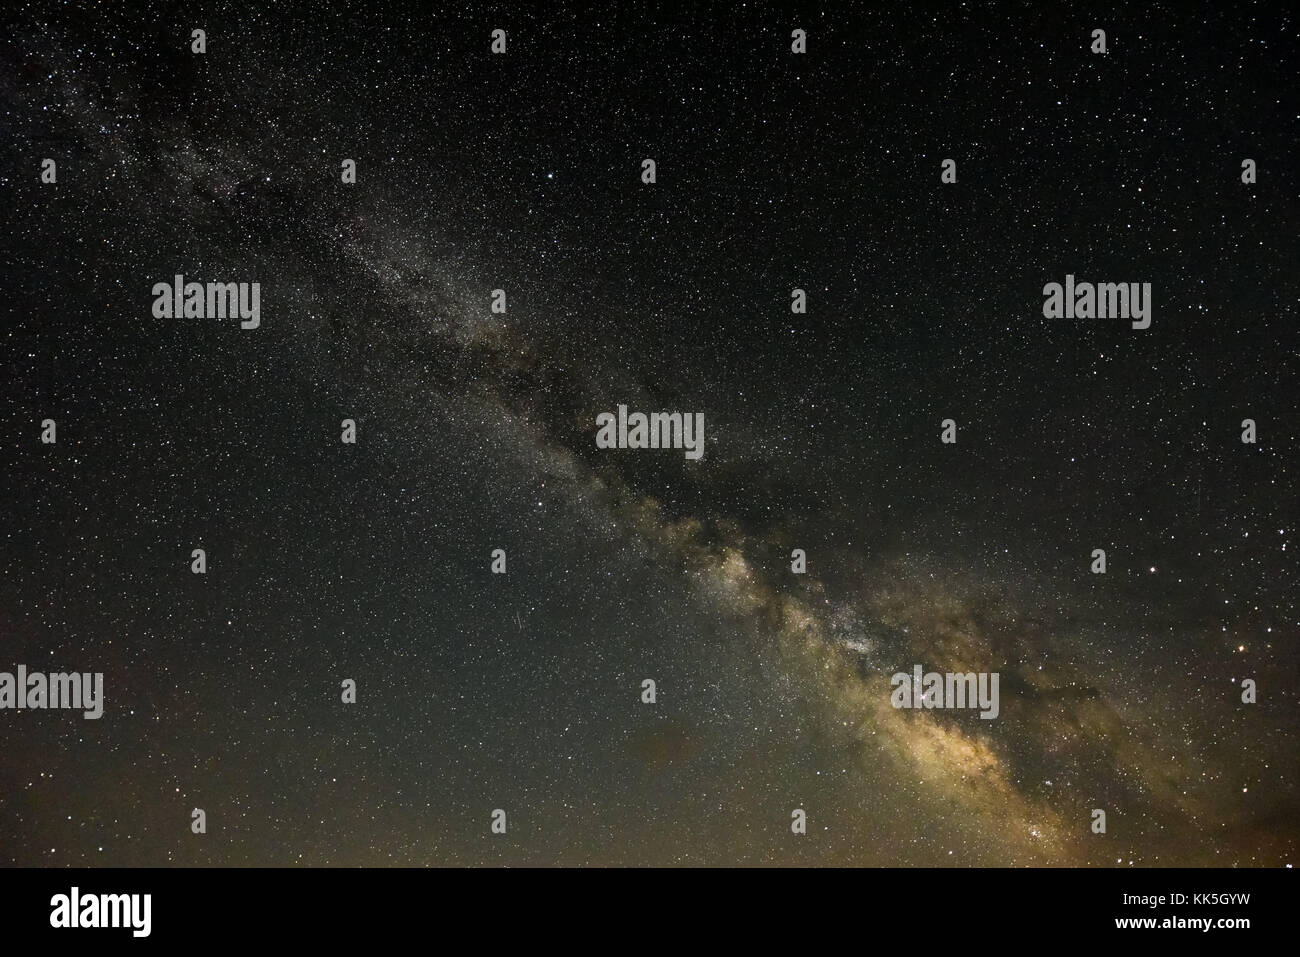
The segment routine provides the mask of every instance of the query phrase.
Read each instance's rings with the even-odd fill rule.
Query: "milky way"
[[[1295,23],[1285,15],[1211,13],[1191,24],[1131,13],[1110,22],[1043,12],[1014,20],[961,8],[924,22],[907,12],[691,17],[454,11],[265,13],[213,8],[15,14],[3,48],[5,372],[0,666],[104,672],[105,715],[1,710],[0,862],[25,865],[388,864],[1286,865],[1296,854],[1296,573],[1297,309]],[[617,407],[704,413],[705,452],[597,448],[597,415]],[[1116,318],[1045,317],[1042,288],[1068,275],[1152,284],[1150,329]],[[153,316],[151,287],[180,275],[202,282],[260,282],[261,323]],[[893,707],[890,676],[925,670],[1000,674],[1001,713]],[[808,30],[808,53],[790,53],[793,28]],[[504,56],[489,52],[496,26],[510,36]],[[1089,50],[1094,27],[1107,29],[1107,53]],[[356,421],[356,445],[339,442],[342,419]],[[956,157],[957,182],[940,182],[943,158]],[[191,832],[191,809],[206,810],[208,833]],[[44,419],[58,421],[58,443],[41,444]],[[808,312],[791,313],[793,288],[807,290]],[[41,182],[43,158],[57,159],[57,183]],[[1258,183],[1241,182],[1244,157],[1258,162]]]

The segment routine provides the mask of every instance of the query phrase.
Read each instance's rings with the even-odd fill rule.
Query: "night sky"
[[[0,710],[0,863],[11,865],[845,865],[1286,866],[1300,841],[1297,558],[1300,326],[1297,20],[1285,6],[1151,5],[1117,16],[1081,5],[959,4],[942,13],[744,4],[693,15],[627,2],[591,14],[555,5],[412,4],[239,6],[172,2],[128,11],[30,2],[5,14],[0,35],[0,331],[0,668],[104,673],[104,717],[67,710]],[[890,675],[913,668],[1000,673],[1001,714],[892,708]],[[597,414],[628,409],[704,413],[705,451],[597,448]],[[260,282],[260,327],[225,318],[155,318],[151,288],[182,273],[188,282]],[[1066,278],[1152,284],[1150,329],[1121,318],[1044,318],[1044,288]]]

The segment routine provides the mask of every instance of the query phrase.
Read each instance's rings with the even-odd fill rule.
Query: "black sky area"
[[[855,865],[1284,866],[1296,856],[1298,310],[1296,24],[1285,4],[1128,6],[1121,15],[1079,4],[799,9],[752,3],[685,14],[656,5],[276,4],[17,5],[0,19],[3,383],[0,387],[0,669],[103,671],[106,714],[0,709],[0,862],[12,865]],[[1002,715],[891,708],[889,678],[915,665],[1002,674]],[[706,451],[598,449],[595,416],[618,407],[705,413]],[[152,286],[180,274],[188,281],[261,283],[261,323],[154,317]],[[1081,281],[1151,283],[1153,320],[1043,318],[1044,285]],[[808,834],[791,834],[791,809],[807,809]],[[1107,809],[1108,833],[1091,833],[1091,809]],[[791,549],[807,550],[808,574],[791,573]],[[1107,575],[1089,573],[1094,548],[1107,550]],[[489,832],[494,808],[508,811],[508,833]],[[342,419],[356,419],[358,443],[340,443]],[[508,573],[491,574],[492,549],[507,550]],[[190,833],[194,807],[207,811],[208,834]],[[1241,703],[1241,679],[1258,682],[1258,703]],[[808,53],[790,53],[793,29],[808,31]],[[209,572],[191,574],[190,550],[202,547]],[[793,288],[807,290],[808,313],[791,313]],[[494,28],[507,30],[507,53],[489,52]],[[957,183],[940,183],[943,159],[957,160]],[[57,420],[57,444],[39,441],[45,418]]]

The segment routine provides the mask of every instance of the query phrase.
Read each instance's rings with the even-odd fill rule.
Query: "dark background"
[[[753,863],[1279,865],[1295,855],[1297,302],[1296,28],[1284,5],[1131,8],[1120,17],[1075,5],[950,6],[936,13],[839,5],[824,14],[756,4],[687,15],[631,3],[591,15],[568,8],[157,5],[113,11],[32,4],[6,16],[0,79],[4,216],[0,669],[104,671],[107,714],[0,711],[0,861],[13,864]],[[878,711],[889,673],[913,666],[1001,671],[1003,716]],[[706,456],[595,449],[595,414],[616,407],[705,412]],[[260,281],[262,324],[152,318],[152,285],[180,273],[197,281]],[[1077,280],[1152,283],[1153,321],[1043,319],[1043,284]],[[789,574],[790,548],[809,550],[807,578]],[[1240,704],[1240,678],[1258,680],[1259,704]],[[1108,835],[1088,833],[1093,807],[1108,809]],[[789,833],[793,807],[809,810],[809,834]],[[957,419],[959,444],[939,444],[940,420]],[[791,288],[809,291],[808,315],[790,314]],[[190,808],[207,810],[209,834],[190,834]],[[494,547],[509,553],[507,576],[487,572]],[[340,680],[358,681],[357,706],[339,704]],[[508,290],[507,316],[488,313],[493,288]],[[338,442],[344,417],[358,420],[359,444]],[[358,185],[339,183],[341,159],[358,161]],[[188,571],[193,547],[208,551],[206,577]],[[644,677],[659,682],[659,704],[639,703]],[[58,185],[38,182],[44,157],[58,161]],[[793,28],[809,31],[809,53],[789,53]],[[942,158],[957,159],[958,184],[939,183]],[[509,813],[508,835],[487,832],[496,807]],[[487,51],[495,27],[509,33],[505,57]],[[1107,549],[1109,574],[1087,572],[1096,547]],[[58,445],[38,441],[45,417],[58,420]],[[188,52],[192,28],[207,30],[207,53]],[[1258,185],[1240,183],[1243,158],[1258,162]],[[1245,417],[1259,423],[1258,445],[1240,443]],[[1107,30],[1108,54],[1088,50],[1095,27]],[[643,158],[656,159],[658,183],[639,182]]]

